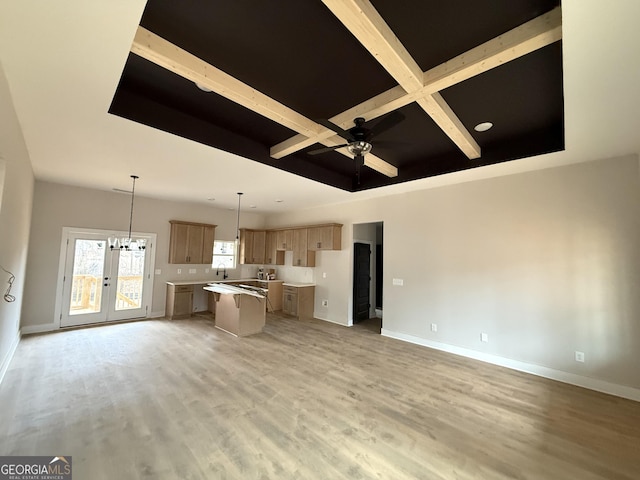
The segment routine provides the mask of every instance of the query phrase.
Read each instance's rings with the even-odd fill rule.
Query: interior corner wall
[[[589,162],[366,200],[266,217],[268,228],[284,224],[332,222],[343,223],[343,252],[322,252],[323,258],[333,258],[327,267],[326,291],[330,307],[326,317],[338,323],[348,323],[351,292],[353,249],[351,242],[354,224],[384,221],[384,305],[383,328],[388,334],[413,341],[450,346],[469,352],[511,360],[631,388],[640,389],[640,259],[640,177],[637,155]],[[575,351],[585,352],[585,363],[575,362]],[[393,278],[403,279],[404,286],[392,285]],[[481,333],[487,333],[489,342],[481,342]],[[430,330],[430,323],[438,324],[437,333]]]
[[[130,195],[40,181],[36,181],[33,202],[33,215],[25,289],[27,297],[39,299],[25,305],[22,316],[22,328],[28,332],[46,331],[57,327],[54,317],[63,227],[124,231],[128,230],[131,201]],[[206,280],[210,281],[221,280],[222,272],[216,277],[216,270],[209,265],[193,265],[169,264],[170,220],[178,220],[216,224],[215,239],[235,240],[237,216],[235,211],[211,207],[203,204],[152,199],[137,194],[135,198],[133,224],[133,231],[158,234],[155,249],[155,269],[152,302],[150,316],[164,316],[167,281]],[[248,228],[263,228],[264,220],[262,215],[242,212],[240,226]],[[232,279],[248,274],[241,268],[229,272]]]
[[[31,164],[21,129],[13,104],[8,84],[1,64],[0,67],[0,171],[2,169],[0,191],[0,264],[16,276],[10,293],[15,297],[15,302],[7,302],[0,296],[0,381],[7,367],[19,339],[21,314],[23,307],[28,301],[24,293],[24,287],[27,258],[27,249],[32,208],[32,201],[34,180]],[[0,269],[0,291],[4,294],[8,286],[9,275]]]

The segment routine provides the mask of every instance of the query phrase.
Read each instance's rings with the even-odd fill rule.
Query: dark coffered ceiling
[[[191,1],[149,0],[110,109],[111,113],[351,192],[562,150],[564,145],[561,26],[559,0],[462,0],[442,2],[375,0],[277,0]],[[372,139],[373,149],[366,157],[358,183],[355,162],[347,151],[308,155],[309,151],[346,142],[316,121],[330,119],[344,129],[352,127],[355,116],[365,117],[369,128],[397,110],[405,119]],[[486,132],[475,132],[474,125],[488,121],[495,126]],[[215,91],[207,93],[196,87],[195,80]]]

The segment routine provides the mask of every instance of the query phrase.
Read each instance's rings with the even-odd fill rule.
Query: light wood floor
[[[319,321],[301,321],[270,315],[263,334],[239,339],[216,329],[206,319],[144,321],[23,338],[0,389],[0,455],[72,455],[75,479],[377,479],[640,479],[640,404],[382,337],[365,326],[346,328]]]

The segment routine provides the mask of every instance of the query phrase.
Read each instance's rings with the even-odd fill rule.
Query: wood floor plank
[[[545,479],[630,480],[640,478],[640,404],[384,337],[364,325],[348,328],[315,320],[299,320],[270,314],[263,334],[238,339],[219,330],[206,319],[142,321],[23,338],[0,388],[0,455],[72,455],[75,478],[106,479],[414,479]]]

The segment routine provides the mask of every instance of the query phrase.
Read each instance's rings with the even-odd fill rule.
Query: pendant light
[[[237,217],[236,230],[236,237],[235,246],[236,254],[236,258],[239,258],[240,250],[240,245],[239,226],[240,214],[241,196],[243,195],[242,191],[237,193],[238,197]]]
[[[239,234],[239,226],[240,214],[241,196],[243,195],[242,191],[237,193],[238,197],[237,217],[236,232],[236,241],[238,244],[240,239]]]
[[[128,236],[119,239],[116,237],[109,237],[108,241],[111,251],[119,247],[122,250],[130,251],[131,250],[144,250],[146,247],[146,239],[140,239],[134,240],[131,235],[132,231],[132,225],[135,191],[135,185],[136,181],[139,177],[135,175],[131,175],[132,180],[131,201],[129,225]]]

